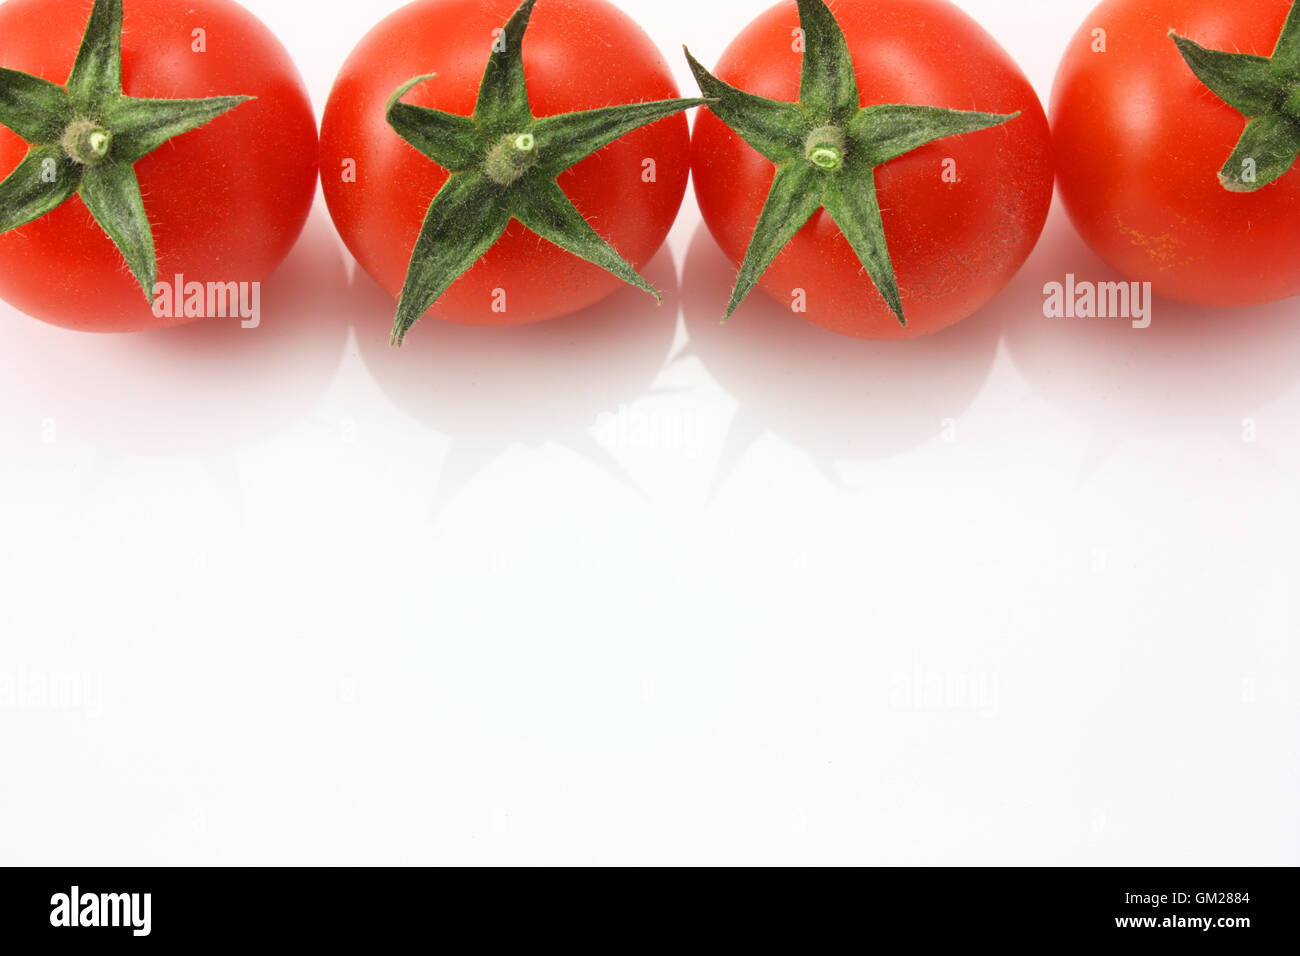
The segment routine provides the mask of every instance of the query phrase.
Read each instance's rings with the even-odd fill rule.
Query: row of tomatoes
[[[1055,178],[1080,235],[1117,271],[1179,301],[1234,307],[1300,294],[1300,178],[1289,141],[1300,151],[1300,5],[1286,0],[1104,0],[1071,41],[1057,78],[1051,126],[1028,79],[992,37],[947,0],[801,0],[781,3],[745,27],[712,73],[693,63],[705,98],[692,137],[670,67],[644,31],[603,0],[474,0],[417,0],[381,22],[355,49],[336,80],[319,133],[301,78],[282,46],[254,16],[228,0],[96,0],[95,9],[121,8],[121,94],[149,101],[251,96],[138,158],[114,153],[112,92],[78,92],[77,70],[94,67],[85,5],[55,0],[9,0],[0,6],[0,179],[0,296],[27,314],[74,330],[133,331],[185,321],[187,315],[160,314],[130,255],[131,203],[78,192],[41,215],[3,217],[18,198],[43,209],[15,180],[43,128],[24,111],[30,75],[65,87],[77,124],[47,134],[62,163],[88,181],[138,184],[160,282],[260,282],[282,262],[304,226],[319,175],[335,225],[362,267],[404,303],[395,340],[421,315],[477,325],[513,325],[567,315],[609,296],[655,254],[676,218],[691,173],[705,223],[741,273],[734,307],[753,283],[815,323],[853,337],[898,338],[929,334],[968,317],[992,299],[1026,261],[1044,226]],[[610,106],[669,103],[636,119]]]

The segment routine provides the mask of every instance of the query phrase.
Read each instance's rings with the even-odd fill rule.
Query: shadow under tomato
[[[395,303],[386,296],[383,308],[358,317],[355,332],[363,359],[382,390],[408,414],[451,440],[451,445],[431,493],[431,517],[436,518],[456,496],[502,453],[519,444],[537,447],[552,443],[565,447],[637,493],[642,494],[615,456],[590,434],[601,413],[612,412],[649,392],[668,357],[676,332],[678,287],[673,259],[666,245],[641,273],[665,296],[661,307],[646,293],[627,286],[605,301],[569,317],[512,328],[469,327],[425,319],[416,325],[400,350],[387,344]]]
[[[1220,433],[1238,448],[1247,449],[1240,439],[1244,419],[1291,388],[1300,378],[1300,298],[1234,310],[1203,308],[1155,298],[1150,328],[1134,329],[1131,319],[1044,318],[1044,282],[1063,282],[1071,272],[1078,281],[1103,282],[1124,281],[1083,243],[1058,205],[1050,220],[1035,270],[1038,287],[1024,289],[1004,333],[1012,360],[1038,395],[1094,429],[1085,470],[1094,469],[1124,441],[1205,432]]]
[[[340,365],[347,336],[348,316],[356,302],[327,216],[317,208],[289,259],[262,287],[260,328],[243,329],[238,318],[212,319],[172,329],[125,335],[97,335],[64,331],[17,314],[4,326],[5,348],[0,360],[0,392],[8,409],[5,418],[36,434],[44,421],[56,428],[59,438],[88,442],[100,456],[111,458],[132,454],[199,455],[213,465],[234,448],[275,435],[303,418],[323,394]]]
[[[998,310],[1000,299],[969,320],[929,338],[881,343],[849,338],[818,328],[756,290],[725,325],[720,322],[737,273],[702,225],[692,239],[683,281],[685,318],[691,341],[677,359],[695,356],[739,405],[713,485],[715,495],[754,443],[770,431],[801,449],[830,480],[843,487],[838,466],[854,460],[889,457],[939,436],[948,420],[956,420],[973,402],[991,371],[1001,330],[989,312]]]

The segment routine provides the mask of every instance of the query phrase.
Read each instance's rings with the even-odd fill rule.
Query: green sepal
[[[118,162],[133,164],[174,138],[203,126],[255,97],[245,96],[226,96],[198,99],[140,99],[121,97],[109,102],[102,112],[102,123],[113,131],[112,158]]]
[[[81,168],[71,161],[59,146],[37,145],[30,148],[22,161],[0,184],[0,234],[20,228],[50,213],[77,192],[81,177]],[[52,169],[54,173],[53,181],[49,181],[47,171]]]
[[[177,100],[134,98],[123,95],[121,42],[123,19],[122,0],[95,0],[73,67],[64,87],[14,70],[0,70],[0,121],[32,146],[23,162],[0,186],[0,234],[22,227],[59,207],[73,195],[79,194],[95,221],[117,247],[148,302],[152,302],[157,272],[156,249],[133,164],[174,138],[199,128],[252,98],[237,96]],[[51,168],[57,172],[53,183],[44,174]]]
[[[853,62],[842,30],[824,0],[798,0],[804,44],[799,103],[785,103],[741,91],[714,76],[685,52],[711,112],[777,167],[773,183],[742,263],[726,314],[729,319],[785,247],[819,209],[825,209],[850,244],[882,298],[904,328],[907,322],[882,222],[875,182],[875,168],[937,140],[980,131],[1015,120],[1020,114],[998,114],[916,105],[889,104],[862,108]]]
[[[724,319],[729,319],[749,294],[779,254],[823,204],[818,171],[807,164],[799,162],[778,167],[770,190],[740,269]]]
[[[152,304],[157,272],[153,235],[145,211],[138,181],[132,164],[111,161],[84,171],[78,192],[96,222],[117,246],[148,301]]]
[[[1287,95],[1287,88],[1276,75],[1270,58],[1249,54],[1212,50],[1171,31],[1170,35],[1187,65],[1202,83],[1227,104],[1248,117],[1258,116],[1279,107]]]
[[[713,76],[686,48],[685,55],[703,94],[710,99],[709,110],[766,158],[777,164],[792,161],[803,154],[805,116],[797,104],[768,99],[738,89]]]
[[[512,15],[499,36],[495,39],[482,80],[473,118],[490,133],[503,134],[522,128],[532,120],[522,58],[522,44],[536,0],[524,0]]]
[[[556,182],[542,174],[537,176],[531,188],[520,190],[510,196],[510,208],[513,216],[534,233],[568,252],[596,265],[627,283],[653,296],[662,304],[663,296],[626,261],[606,240],[599,236]]]
[[[75,106],[84,113],[90,113],[105,101],[122,93],[121,40],[123,25],[122,0],[95,0],[83,39],[66,87]]]
[[[74,119],[73,107],[67,92],[64,88],[36,76],[0,67],[0,124],[10,129],[28,143],[34,145],[57,144],[66,128]]]
[[[413,79],[399,88],[389,99],[386,109],[386,118],[392,128],[414,148],[450,172],[460,172],[471,169],[480,161],[487,137],[470,118],[422,107],[402,103],[401,99],[414,87],[434,78],[437,74],[427,74]]]
[[[858,171],[858,176],[831,177],[823,195],[826,210],[851,246],[883,299],[903,327],[908,327],[885,235],[876,189],[857,191],[851,188],[855,178],[874,176],[874,168],[865,168]],[[869,159],[849,160],[862,163],[864,167],[870,167]]]
[[[1271,57],[1209,49],[1173,31],[1169,34],[1191,72],[1213,93],[1249,120],[1230,157],[1218,173],[1219,184],[1231,192],[1249,193],[1264,188],[1294,169],[1300,156],[1300,2],[1293,3]]]
[[[511,220],[503,196],[491,187],[483,173],[471,172],[451,176],[431,203],[415,246],[401,295],[391,341],[393,345],[400,346],[411,328],[448,288],[498,241]]]
[[[862,149],[863,156],[871,166],[880,166],[939,139],[980,131],[1002,125],[1019,117],[1021,113],[997,114],[954,110],[927,106],[881,105],[860,110],[851,122],[849,129],[851,141]]]
[[[642,102],[536,119],[527,131],[532,133],[544,150],[536,168],[553,178],[626,134],[707,102],[703,97]]]
[[[1300,3],[1293,3],[1271,58],[1281,67],[1289,71],[1296,80],[1300,82]]]
[[[1250,120],[1232,155],[1219,173],[1220,182],[1228,190],[1234,192],[1252,192],[1277,180],[1291,170],[1300,156],[1300,123],[1280,114],[1272,113]],[[1248,169],[1254,177],[1248,180],[1243,178]]]
[[[833,14],[823,0],[797,0],[804,43],[799,103],[815,125],[846,125],[861,108],[858,84],[845,36]]]
[[[412,253],[391,340],[400,346],[412,327],[461,275],[497,242],[513,219],[543,239],[663,301],[659,293],[590,225],[557,183],[558,176],[622,136],[706,102],[700,98],[651,101],[538,118],[531,114],[522,60],[523,43],[535,0],[524,0],[494,40],[472,118],[402,103],[402,96],[434,74],[414,78],[395,90],[386,107],[388,123],[408,144],[448,171],[448,179],[433,199]]]

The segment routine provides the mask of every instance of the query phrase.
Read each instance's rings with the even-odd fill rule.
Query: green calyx
[[[1218,175],[1223,188],[1233,192],[1254,192],[1272,183],[1294,168],[1300,155],[1300,1],[1293,4],[1271,57],[1208,49],[1173,31],[1169,34],[1189,68],[1208,89],[1249,120],[1238,144]]]
[[[825,209],[852,247],[883,298],[904,328],[907,324],[882,223],[874,178],[876,168],[936,140],[983,130],[1009,122],[1018,116],[905,105],[862,107],[853,64],[843,32],[824,0],[798,0],[804,47],[799,103],[791,103],[763,98],[732,87],[712,75],[687,50],[686,55],[712,113],[776,166],[775,178],[740,271],[726,314],[729,319],[788,243],[819,209]]]
[[[235,96],[188,100],[136,99],[122,94],[121,38],[123,21],[122,0],[95,0],[72,72],[63,86],[14,70],[0,69],[0,122],[28,142],[29,150],[21,163],[0,185],[0,234],[16,230],[46,215],[77,194],[102,230],[114,241],[148,301],[152,302],[157,270],[154,242],[133,164],[175,137],[202,126],[251,98]]]
[[[596,151],[635,130],[706,102],[701,99],[676,99],[633,104],[538,118],[531,113],[522,60],[522,45],[536,0],[523,0],[493,44],[472,117],[402,103],[408,91],[437,75],[418,76],[399,88],[387,103],[387,120],[394,130],[413,147],[451,174],[432,201],[413,250],[392,333],[392,343],[399,347],[412,327],[463,273],[495,244],[513,219],[550,242],[662,300],[660,294],[588,223],[559,186],[556,177]]]

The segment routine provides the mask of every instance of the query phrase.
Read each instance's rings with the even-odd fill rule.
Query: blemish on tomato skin
[[[1163,270],[1167,270],[1187,265],[1191,262],[1190,258],[1181,254],[1182,242],[1170,233],[1153,236],[1127,224],[1119,213],[1114,213],[1114,221],[1119,233],[1133,246],[1146,252],[1157,266]]]

